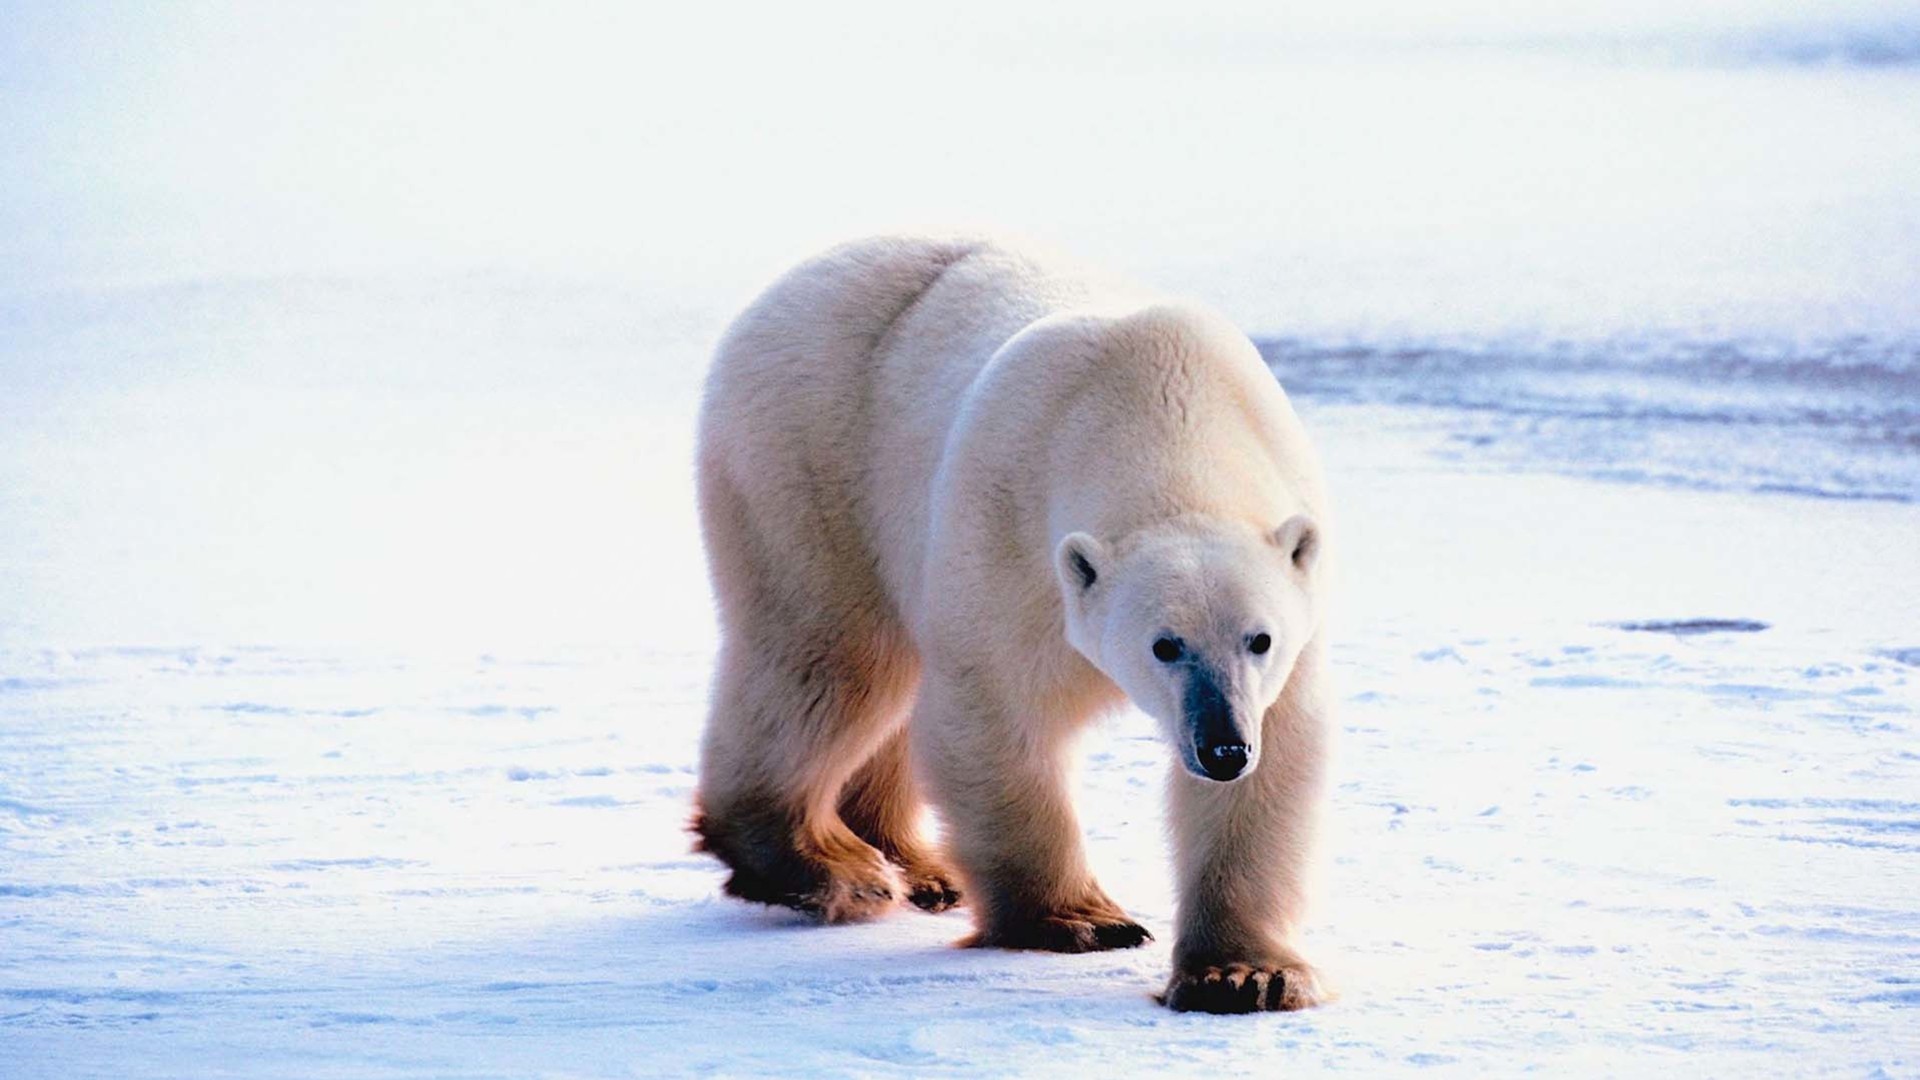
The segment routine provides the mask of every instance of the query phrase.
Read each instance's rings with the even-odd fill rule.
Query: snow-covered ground
[[[0,340],[0,1077],[1204,1074],[1285,1072],[1920,1075],[1920,187],[1920,21],[1911,4],[1840,3],[1811,25],[1783,0],[1699,4],[1696,27],[1649,0],[1597,27],[1569,10],[1516,27],[1490,5],[1451,29],[1419,26],[1427,6],[1373,0],[1358,38],[1326,16],[1230,4],[1197,25],[1144,14],[1097,26],[1054,15],[1013,34],[1010,8],[974,23],[785,17],[764,35],[703,16],[665,28],[634,12],[328,7],[9,8],[0,50]],[[1309,943],[1345,997],[1308,1015],[1178,1017],[1157,1006],[1172,912],[1157,796],[1168,759],[1139,716],[1117,715],[1085,740],[1083,824],[1106,886],[1163,939],[1139,951],[1063,958],[953,950],[964,912],[826,929],[726,899],[683,833],[714,638],[689,485],[691,418],[708,347],[733,308],[810,245],[905,220],[1009,225],[1222,305],[1260,340],[1326,453],[1345,553],[1335,661],[1345,689],[1321,903]]]
[[[1920,628],[1913,621],[1920,511],[1908,505],[1672,492],[1557,478],[1467,475],[1436,465],[1377,413],[1312,415],[1336,465],[1354,554],[1339,665],[1346,683],[1325,895],[1312,943],[1347,995],[1316,1014],[1227,1019],[1172,1015],[1149,1000],[1164,974],[1171,905],[1155,797],[1168,760],[1140,718],[1119,717],[1087,740],[1084,821],[1107,886],[1164,939],[1140,952],[1064,957],[954,951],[965,917],[904,911],[881,925],[820,928],[719,897],[717,866],[689,854],[683,832],[703,701],[708,639],[697,630],[643,647],[493,654],[246,647],[14,648],[0,655],[0,851],[0,1015],[7,1075],[400,1076],[743,1074],[1202,1072],[1275,1068],[1382,1073],[1448,1064],[1465,1071],[1910,1074],[1920,1067],[1920,917],[1914,860],[1920,857]],[[1613,623],[1702,617],[1763,620],[1767,630],[1695,634],[1622,629]],[[701,613],[660,604],[644,618],[700,625]]]

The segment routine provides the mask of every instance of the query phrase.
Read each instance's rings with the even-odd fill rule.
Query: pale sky
[[[153,4],[0,2],[0,286],[206,278],[228,274],[389,270],[534,264],[658,269],[663,259],[696,274],[717,241],[784,252],[851,231],[930,217],[1061,228],[1074,237],[1118,216],[1179,217],[1181,192],[1194,190],[1193,164],[1221,154],[1220,170],[1250,179],[1289,165],[1229,153],[1238,142],[1301,137],[1293,121],[1363,133],[1390,101],[1434,41],[1653,38],[1671,48],[1762,28],[1819,39],[1871,25],[1910,45],[1920,37],[1920,2],[1823,2],[1816,21],[1789,0],[1629,1],[1605,4],[1375,0],[1343,4],[1038,5],[992,0],[951,8],[885,3],[827,5]],[[1372,55],[1388,78],[1294,79],[1288,71],[1352,54]]]

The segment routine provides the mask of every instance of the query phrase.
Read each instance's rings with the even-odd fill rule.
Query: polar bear
[[[1175,1009],[1235,1012],[1311,1007],[1326,995],[1298,940],[1329,725],[1323,640],[1326,509],[1317,457],[1287,398],[1246,337],[1208,308],[1161,298],[1001,240],[887,237],[845,244],[795,268],[758,298],[725,333],[708,379],[698,435],[697,492],[723,635],[695,798],[698,844],[732,869],[727,892],[839,922],[879,916],[903,897],[930,911],[967,900],[976,926],[966,945],[1076,952],[1138,946],[1150,936],[1093,880],[1065,775],[1071,741],[1094,718],[1128,701],[1158,722],[1173,750],[1168,816],[1179,883],[1174,972],[1160,1000]],[[944,842],[937,850],[918,831],[924,795],[941,815]]]

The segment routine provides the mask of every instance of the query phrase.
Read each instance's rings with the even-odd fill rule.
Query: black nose
[[[1209,777],[1218,781],[1228,781],[1236,778],[1245,770],[1248,760],[1248,748],[1244,744],[1228,743],[1198,748],[1202,768]]]

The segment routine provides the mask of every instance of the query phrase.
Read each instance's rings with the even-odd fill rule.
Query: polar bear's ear
[[[1287,554],[1293,566],[1303,571],[1311,568],[1316,560],[1320,544],[1318,531],[1310,518],[1303,514],[1296,514],[1276,529],[1272,535],[1272,541],[1281,551]]]
[[[1097,582],[1100,572],[1099,568],[1105,559],[1105,552],[1098,540],[1085,533],[1075,532],[1064,537],[1055,553],[1055,568],[1061,582],[1071,596],[1087,591]]]

